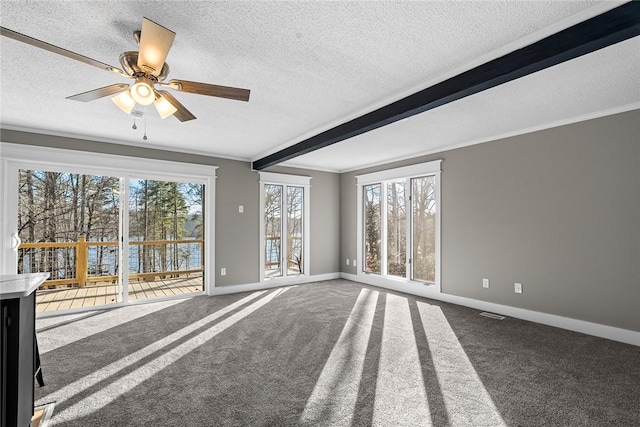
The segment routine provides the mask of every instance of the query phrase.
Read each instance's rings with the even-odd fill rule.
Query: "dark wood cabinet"
[[[26,427],[30,426],[34,408],[34,376],[35,354],[35,291],[42,282],[48,277],[48,273],[31,273],[14,275],[0,276],[0,344],[1,348],[0,375],[0,427]]]
[[[30,425],[33,413],[34,393],[34,353],[35,305],[35,292],[27,296],[1,301],[2,321],[2,396],[0,400],[2,407],[1,427],[26,427]]]

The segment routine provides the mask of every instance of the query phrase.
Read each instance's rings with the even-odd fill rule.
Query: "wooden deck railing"
[[[22,243],[19,247],[19,258],[18,269],[20,273],[27,272],[49,272],[51,279],[44,282],[41,287],[76,284],[82,288],[86,283],[118,280],[118,254],[119,242],[87,241],[82,237],[76,242],[52,242]],[[182,274],[200,273],[204,271],[204,240],[200,239],[180,240],[130,241],[129,246],[137,246],[136,256],[141,257],[140,248],[150,246],[163,246],[176,245],[173,250],[177,250],[177,245],[194,244],[199,245],[199,258],[194,268],[177,269],[168,267],[156,261],[154,252],[154,259],[152,271],[142,271],[128,274],[130,279],[142,279],[148,281],[152,281],[159,277],[174,276]],[[96,253],[94,262],[90,263],[89,250],[95,246]]]
[[[279,243],[282,237],[278,236],[266,236],[265,241],[270,243],[266,244],[264,249],[265,259],[264,268],[267,276],[280,275],[280,267],[281,263],[280,258],[280,254],[281,248]],[[295,271],[302,272],[302,255],[299,256],[289,253],[293,256],[287,262],[289,271]],[[295,236],[288,236],[288,247],[291,248],[302,245],[302,238]],[[275,259],[274,261],[270,261],[270,259]],[[277,241],[277,245],[273,243]],[[273,267],[277,265],[277,269]]]

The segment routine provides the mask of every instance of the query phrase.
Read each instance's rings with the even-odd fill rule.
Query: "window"
[[[357,273],[426,283],[436,285],[439,289],[439,243],[440,239],[439,196],[440,160],[406,167],[363,175],[357,177],[359,199],[358,206],[358,257],[361,261],[362,268]]]
[[[261,194],[261,280],[299,276],[303,274],[307,274],[309,262],[309,223],[308,219],[309,213],[308,204],[309,198],[310,178],[308,177],[261,172],[260,176]]]

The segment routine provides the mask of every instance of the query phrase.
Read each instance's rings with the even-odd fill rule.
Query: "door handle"
[[[17,250],[21,243],[22,243],[17,233],[12,233],[11,237],[12,239],[11,250]]]

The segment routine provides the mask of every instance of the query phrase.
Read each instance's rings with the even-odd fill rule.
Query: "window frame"
[[[359,265],[356,271],[357,279],[368,283],[384,285],[388,281],[411,285],[426,285],[430,290],[440,293],[441,289],[441,159],[428,162],[370,173],[356,176],[357,194],[356,254]],[[435,283],[412,280],[413,270],[413,227],[411,194],[412,190],[411,179],[432,176],[436,179],[434,184],[436,205],[435,228]],[[388,274],[387,245],[387,213],[388,183],[405,181],[406,201],[407,231],[406,248],[407,260],[412,259],[411,265],[407,261],[405,277],[394,276]],[[370,273],[365,271],[364,253],[364,187],[375,184],[381,184],[381,192],[380,196],[381,204],[381,260],[380,273]]]
[[[260,264],[260,283],[271,282],[275,281],[281,283],[294,282],[310,275],[310,199],[311,197],[310,186],[311,177],[307,176],[293,175],[269,172],[259,172],[260,197],[259,208],[259,227],[260,241],[259,245],[260,255],[259,260]],[[303,274],[288,275],[288,261],[286,260],[287,246],[286,248],[286,238],[281,245],[281,263],[282,275],[274,277],[266,277],[264,269],[265,261],[265,222],[264,218],[265,204],[265,185],[273,185],[282,186],[282,200],[283,200],[281,224],[282,229],[280,235],[284,238],[287,234],[287,219],[286,208],[287,192],[289,187],[303,187],[303,211],[302,215],[303,227]]]

